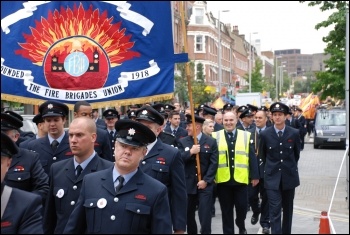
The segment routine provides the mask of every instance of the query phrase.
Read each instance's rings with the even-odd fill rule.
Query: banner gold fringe
[[[141,98],[136,98],[120,100],[114,100],[103,102],[97,102],[91,103],[92,108],[102,108],[109,107],[124,106],[134,104],[140,104],[149,103],[157,101],[168,100],[174,98],[174,94],[172,93],[168,93],[166,94],[158,95],[145,97]],[[40,99],[28,98],[21,96],[17,96],[6,94],[1,94],[1,100],[3,100],[21,103],[25,104],[38,105],[39,105],[45,102],[47,100]],[[69,108],[71,110],[73,110],[75,104],[71,104],[65,103]],[[61,99],[60,101],[64,103]]]

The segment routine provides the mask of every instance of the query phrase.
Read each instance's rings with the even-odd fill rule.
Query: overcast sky
[[[315,25],[328,18],[331,13],[331,11],[321,12],[318,6],[310,7],[305,3],[300,3],[297,1],[286,1],[280,2],[264,1],[258,2],[244,1],[214,1],[207,1],[207,10],[212,12],[214,17],[218,17],[218,11],[229,10],[229,12],[220,12],[220,21],[224,23],[231,23],[232,26],[237,24],[240,34],[245,34],[248,42],[250,33],[252,42],[257,39],[260,39],[261,49],[263,51],[287,49],[301,49],[302,54],[322,53],[326,45],[322,40],[322,37],[327,36],[329,31],[334,28],[333,26],[316,30]],[[252,34],[256,32],[258,34]]]

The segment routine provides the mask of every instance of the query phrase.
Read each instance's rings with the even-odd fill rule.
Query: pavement
[[[294,209],[292,229],[292,234],[318,234],[319,230],[321,211],[327,211],[331,229],[331,233],[345,234],[349,234],[349,205],[347,201],[347,192],[348,182],[346,178],[346,163],[345,161],[339,175],[338,184],[336,188],[333,201],[331,202],[338,174],[345,150],[323,149],[314,150],[313,145],[313,138],[306,136],[304,150],[301,152],[301,156],[298,164],[299,166],[300,186],[297,187],[294,202]],[[218,200],[216,202],[216,214],[212,221],[212,234],[222,234],[222,229],[221,212]],[[259,224],[253,225],[250,223],[252,212],[248,211],[246,219],[246,228],[248,234],[260,234],[262,229]],[[235,226],[235,233],[238,234],[238,228]],[[200,227],[197,217],[197,223],[199,229]]]

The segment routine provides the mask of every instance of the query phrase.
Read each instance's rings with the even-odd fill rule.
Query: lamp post
[[[229,10],[224,10],[220,11],[219,9],[218,14],[218,67],[219,85],[219,94],[221,98],[222,82],[222,76],[221,53],[221,25],[220,16],[220,12],[229,12]]]
[[[275,65],[276,73],[275,71],[276,75],[275,74],[276,82],[276,101],[278,101],[278,96],[279,98],[278,93],[278,77],[279,79],[278,74],[278,59],[283,57],[281,56],[275,56]]]
[[[257,34],[257,32],[252,32],[254,33],[250,33],[249,46],[249,93],[251,93],[251,81],[252,65],[252,52],[251,37],[252,34]]]

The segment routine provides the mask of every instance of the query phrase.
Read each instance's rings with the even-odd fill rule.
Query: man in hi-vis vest
[[[235,221],[240,234],[246,234],[245,222],[247,211],[247,202],[248,184],[250,181],[254,187],[259,183],[259,175],[257,159],[255,155],[253,142],[250,140],[251,132],[236,129],[237,117],[235,113],[231,112],[226,112],[223,117],[223,123],[224,129],[217,132],[213,132],[212,135],[217,141],[219,154],[218,168],[216,176],[217,192],[222,213],[222,218],[223,234],[234,234],[233,210],[235,206],[236,213],[236,217]]]

